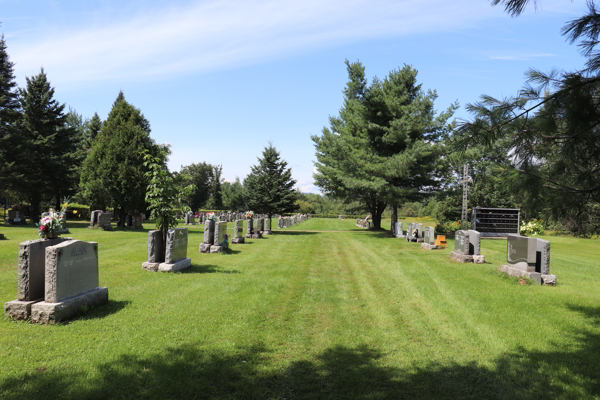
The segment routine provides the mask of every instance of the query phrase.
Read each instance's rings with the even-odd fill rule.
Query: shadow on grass
[[[280,369],[270,368],[272,361],[278,358],[277,354],[261,344],[239,349],[233,353],[207,352],[190,343],[165,349],[158,354],[149,356],[123,355],[116,359],[97,365],[93,372],[70,369],[47,369],[43,364],[20,376],[5,378],[0,390],[0,398],[7,400],[136,398],[181,399],[201,398],[206,399],[359,399],[524,399],[591,398],[600,395],[598,355],[600,351],[600,335],[597,329],[573,332],[578,344],[567,349],[558,347],[551,351],[533,351],[519,348],[501,355],[488,366],[472,362],[464,364],[455,363],[414,365],[403,368],[385,365],[386,355],[378,350],[364,345],[353,348],[342,346],[331,347],[310,360],[295,361]],[[600,308],[572,306],[571,311],[584,314],[600,324]]]
[[[81,310],[79,315],[70,320],[60,322],[60,324],[67,325],[71,323],[79,320],[100,319],[119,312],[132,302],[128,300],[118,301],[108,299],[110,300],[105,304],[94,307],[88,310]]]
[[[209,273],[214,273],[235,274],[240,274],[241,272],[237,270],[225,270],[221,267],[213,265],[202,265],[192,264],[192,266],[188,268],[181,271],[180,273],[185,274],[202,273],[200,274]]]

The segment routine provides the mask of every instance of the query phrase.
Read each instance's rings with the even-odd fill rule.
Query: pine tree
[[[24,178],[17,170],[17,158],[21,147],[18,138],[17,121],[21,118],[19,97],[19,93],[13,71],[14,63],[10,62],[3,33],[0,37],[0,187],[7,189],[13,186],[20,180]]]
[[[280,159],[280,154],[272,144],[271,144],[263,150],[263,157],[258,159],[259,164],[251,167],[251,172],[244,181],[244,185],[247,195],[247,207],[257,213],[267,214],[269,221],[275,213],[287,213],[296,211],[298,207],[296,204],[297,194],[293,186],[297,183],[292,177],[291,168],[287,168],[287,162]]]
[[[120,226],[124,225],[126,213],[145,210],[146,206],[145,199],[148,180],[146,174],[148,167],[144,166],[143,150],[147,150],[152,156],[159,157],[161,149],[150,136],[150,124],[139,110],[125,100],[124,94],[120,92],[85,161],[81,173],[81,187],[83,196],[95,205],[103,208],[110,205],[119,210]]]
[[[45,198],[55,198],[59,204],[61,196],[71,194],[74,189],[75,152],[77,140],[76,130],[66,124],[65,105],[53,99],[55,90],[51,86],[43,69],[39,74],[30,78],[26,78],[27,88],[20,90],[20,98],[23,114],[17,125],[21,134],[19,138],[21,148],[18,163],[18,168],[25,178],[14,189],[29,196],[31,203],[31,212],[33,221],[38,222],[40,211],[40,202]]]
[[[442,162],[440,140],[447,135],[452,128],[447,122],[458,105],[452,105],[447,111],[435,117],[433,105],[437,94],[432,91],[424,92],[416,82],[417,71],[408,66],[392,71],[383,81],[376,78],[369,87],[365,75],[365,70],[361,63],[346,62],[349,80],[344,91],[344,104],[338,117],[330,117],[330,128],[324,128],[322,136],[312,136],[317,152],[316,173],[314,177],[317,185],[327,193],[350,202],[359,200],[371,214],[376,229],[380,228],[381,217],[388,204],[419,200],[434,189],[440,182]]]

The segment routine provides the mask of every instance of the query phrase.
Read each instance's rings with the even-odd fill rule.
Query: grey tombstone
[[[542,239],[509,234],[507,238],[507,257],[508,265],[501,266],[500,270],[512,276],[526,276],[542,284],[552,285],[556,285],[556,276],[551,274],[550,268],[551,260],[551,243]]]
[[[227,222],[218,222],[215,224],[214,239],[214,245],[216,246],[227,247],[227,244],[225,242],[227,230]]]
[[[253,220],[254,219],[250,218],[248,219],[247,220],[247,233],[246,237],[249,238],[251,238],[253,233]]]
[[[48,303],[57,303],[69,298],[91,291],[98,288],[99,284],[98,245],[94,242],[85,242],[77,240],[69,240],[54,246],[50,246],[46,250],[45,293],[44,299]]]
[[[215,221],[206,219],[204,223],[204,239],[203,243],[206,244],[210,245],[214,244]]]
[[[188,228],[176,228],[174,229],[169,229],[167,232],[167,236],[165,258],[165,264],[174,264],[180,261],[187,259],[188,235]]]
[[[459,230],[455,232],[455,251],[461,254],[465,255],[469,255],[469,235],[468,231],[463,230]]]
[[[261,218],[258,220],[257,231],[262,232],[264,229],[264,218]]]
[[[240,244],[244,243],[243,230],[243,220],[239,219],[235,221],[234,232],[234,236],[232,239],[232,243],[239,244]]]
[[[39,323],[53,323],[71,318],[77,314],[82,307],[90,307],[106,303],[108,299],[108,289],[99,286],[98,244],[94,242],[87,242],[76,240],[67,240],[56,245],[47,247],[45,251],[45,278],[44,301],[36,303],[31,306],[31,321]]]
[[[164,262],[163,256],[164,246],[164,242],[162,232],[158,230],[152,230],[148,232],[148,262],[153,263],[159,263]]]
[[[104,228],[111,225],[112,217],[111,213],[109,212],[100,212],[98,215],[98,225],[103,228]]]
[[[480,246],[480,240],[481,236],[480,232],[473,230],[468,230],[469,238],[469,253],[470,255],[479,256],[481,251]]]
[[[278,222],[279,226],[280,229],[284,227],[284,219],[283,217],[279,217],[279,218]]]

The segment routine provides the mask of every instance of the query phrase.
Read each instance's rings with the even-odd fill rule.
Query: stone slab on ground
[[[162,263],[160,262],[145,262],[143,263],[142,264],[141,269],[144,269],[153,272],[157,272],[160,264]]]
[[[232,241],[233,244],[243,244],[245,241],[244,237],[239,237],[237,238],[233,238]]]
[[[258,239],[262,238],[262,235],[259,233],[254,233],[253,235],[252,233],[252,238],[254,239]]]
[[[174,263],[163,263],[159,264],[158,271],[161,272],[176,272],[190,267],[192,263],[192,259],[188,258],[181,260]]]
[[[436,244],[422,243],[420,247],[425,250],[431,250],[442,249],[442,248],[435,245]]]
[[[32,322],[46,324],[53,324],[57,322],[67,320],[79,314],[82,307],[87,308],[104,304],[108,301],[108,289],[104,287],[100,287],[91,291],[65,300],[57,303],[38,302],[31,306],[31,318]]]
[[[461,253],[457,251],[452,251],[451,254],[452,259],[458,262],[463,263],[469,263],[474,261],[472,255],[464,254]]]
[[[556,284],[556,275],[548,274],[542,274],[541,277],[543,286],[544,285],[555,286]]]
[[[212,245],[210,248],[210,253],[221,253],[223,251],[223,247],[219,245]]]
[[[252,234],[247,234],[246,233],[245,238],[252,238]]]
[[[483,255],[473,255],[473,262],[476,264],[483,264],[485,263],[485,259]]]
[[[262,236],[263,235],[264,237],[264,235],[268,235],[272,233],[272,231],[268,230],[264,230],[260,232]]]
[[[42,299],[31,301],[23,301],[17,300],[6,302],[4,305],[4,316],[10,316],[15,319],[19,320],[23,320],[28,319],[31,315],[31,306],[38,302],[43,301],[43,297]]]
[[[499,270],[511,276],[516,277],[526,277],[534,280],[541,285],[542,283],[541,273],[525,271],[508,265],[502,265]]]
[[[200,252],[203,253],[209,253],[210,251],[210,247],[213,245],[211,244],[202,243],[201,245],[200,243]]]

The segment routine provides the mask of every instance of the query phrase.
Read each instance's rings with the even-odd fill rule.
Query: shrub
[[[456,230],[460,230],[461,228],[461,222],[459,221],[448,221],[450,222],[438,223],[435,228],[435,231],[440,233],[453,234]],[[471,222],[467,222],[467,226],[466,229],[470,229],[473,227],[472,226]]]
[[[532,219],[529,222],[521,221],[520,234],[523,235],[533,235],[531,236],[540,235],[544,234],[543,220]]]

